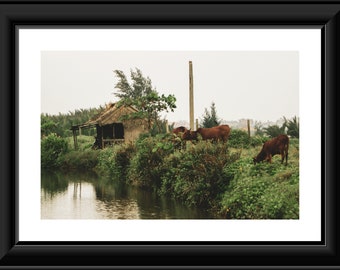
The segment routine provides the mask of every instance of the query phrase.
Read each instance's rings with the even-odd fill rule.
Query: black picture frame
[[[260,0],[218,1],[129,1],[91,1],[87,0],[59,1],[36,0],[36,1],[0,0],[0,104],[2,128],[0,134],[1,151],[0,190],[0,269],[64,269],[68,268],[87,269],[249,269],[340,269],[339,234],[339,188],[334,167],[336,143],[334,130],[336,126],[335,95],[339,83],[340,47],[340,1],[289,1]],[[103,28],[107,27],[136,28],[234,28],[269,28],[273,29],[292,28],[316,28],[322,30],[322,84],[321,88],[322,128],[321,141],[322,165],[321,186],[322,198],[322,240],[318,242],[145,242],[19,242],[18,231],[18,148],[18,81],[17,32],[18,26],[69,28]]]

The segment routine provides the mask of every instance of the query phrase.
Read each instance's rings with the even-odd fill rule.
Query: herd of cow
[[[195,131],[192,131],[183,126],[175,128],[172,132],[184,140],[197,141],[201,135],[202,140],[221,141],[226,143],[230,135],[231,129],[228,125],[220,125],[215,127],[209,128],[199,128]],[[277,154],[281,155],[281,163],[285,162],[286,166],[288,161],[289,138],[287,135],[283,134],[269,140],[264,143],[261,150],[258,155],[253,158],[254,164],[264,161],[272,162],[272,157]]]

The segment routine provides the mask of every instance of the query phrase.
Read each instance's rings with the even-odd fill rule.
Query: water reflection
[[[99,177],[95,174],[91,173],[77,173],[67,174],[61,173],[43,172],[41,176],[41,218],[44,219],[197,219],[212,218],[209,213],[200,209],[192,209],[167,198],[156,196],[156,194],[149,191],[137,189],[120,182]]]

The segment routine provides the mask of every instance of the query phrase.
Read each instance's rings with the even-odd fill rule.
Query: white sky
[[[160,94],[174,94],[177,99],[175,111],[163,114],[170,122],[182,120],[189,120],[189,61],[193,62],[194,94],[194,112],[195,118],[202,118],[205,108],[210,109],[211,103],[215,102],[218,117],[228,121],[246,118],[263,121],[269,120],[276,121],[284,116],[289,119],[294,116],[299,116],[299,53],[295,51],[149,51],[46,51],[41,54],[42,79],[41,98],[42,112],[52,114],[67,113],[76,109],[84,109],[97,107],[118,100],[113,93],[118,91],[114,87],[118,80],[115,76],[113,70],[122,69],[129,79],[131,69],[139,68],[142,72],[144,77],[149,77],[153,85]]]

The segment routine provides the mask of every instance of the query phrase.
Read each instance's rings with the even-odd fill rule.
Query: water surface
[[[209,212],[202,209],[188,207],[172,199],[158,196],[152,192],[127,185],[120,181],[114,181],[103,177],[99,177],[93,173],[72,173],[50,172],[43,171],[41,178],[41,218],[44,219],[210,219],[214,218]]]

